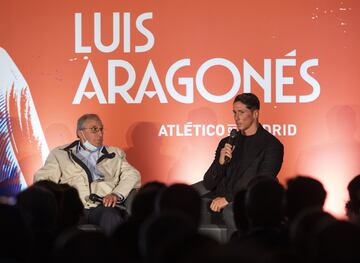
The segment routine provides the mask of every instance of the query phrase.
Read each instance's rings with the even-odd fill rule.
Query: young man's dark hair
[[[243,93],[241,94],[236,96],[233,103],[238,102],[240,102],[246,105],[247,108],[251,110],[259,110],[260,108],[260,102],[257,96],[251,93]]]

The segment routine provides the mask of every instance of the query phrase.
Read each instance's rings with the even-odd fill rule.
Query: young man
[[[232,205],[233,198],[238,191],[246,188],[248,184],[253,178],[261,176],[267,176],[275,178],[280,170],[283,160],[283,146],[281,142],[271,134],[264,129],[259,122],[260,101],[253,93],[243,93],[235,98],[233,104],[233,113],[238,132],[234,140],[233,145],[229,144],[229,137],[222,139],[217,148],[214,161],[204,176],[203,184],[209,192],[202,197],[209,200],[209,206],[212,213],[221,213],[230,233],[235,230],[235,226],[233,218]]]

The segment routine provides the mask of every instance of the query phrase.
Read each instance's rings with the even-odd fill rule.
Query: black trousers
[[[217,197],[215,194],[205,188],[202,181],[192,185],[199,193],[201,197],[202,201],[202,209],[201,213],[202,215],[202,219],[201,224],[204,225],[212,224],[221,225],[225,225],[227,229],[227,233],[228,239],[232,234],[232,233],[236,231],[236,227],[234,219],[233,208],[233,203],[231,202],[219,212],[215,212],[210,209],[210,205],[213,199]]]
[[[120,225],[126,220],[127,216],[126,211],[121,210],[115,207],[106,207],[101,204],[96,207],[88,209],[84,209],[84,215],[80,223],[85,224],[91,224],[98,225],[108,236],[112,235],[119,225]]]

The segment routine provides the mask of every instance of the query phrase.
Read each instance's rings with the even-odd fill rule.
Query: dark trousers
[[[201,195],[202,203],[202,219],[201,223],[204,225],[212,224],[221,225],[225,225],[227,229],[227,235],[229,239],[232,233],[236,231],[236,227],[234,219],[233,208],[233,203],[231,202],[219,212],[214,212],[210,209],[210,205],[213,199],[217,197],[215,194],[205,188],[202,181],[192,185],[199,193]]]
[[[89,224],[98,225],[108,236],[112,235],[119,225],[121,225],[125,220],[127,216],[125,212],[115,207],[106,207],[101,204],[96,207],[88,209],[84,209],[84,215],[80,222],[83,224]]]

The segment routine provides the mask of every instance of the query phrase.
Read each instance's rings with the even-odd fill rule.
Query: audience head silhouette
[[[264,226],[279,226],[282,220],[284,212],[284,188],[276,180],[269,177],[256,178],[256,180],[249,183],[249,187],[246,193],[245,198],[245,207],[246,211],[249,221],[251,227]]]
[[[326,192],[321,182],[314,178],[299,175],[294,178],[289,179],[287,182],[286,200],[287,202],[287,215],[290,221],[294,219],[300,212],[307,208],[314,208],[322,210],[325,202],[326,196]]]
[[[346,208],[347,214],[350,219],[351,220],[358,221],[360,214],[360,175],[358,175],[352,179],[349,183],[347,188],[349,196],[349,200],[346,204]]]
[[[182,213],[189,218],[196,228],[199,226],[201,217],[201,198],[198,192],[192,187],[188,185],[184,184],[173,184],[164,190],[159,196],[158,204],[157,208],[160,213],[166,213],[171,212]]]

